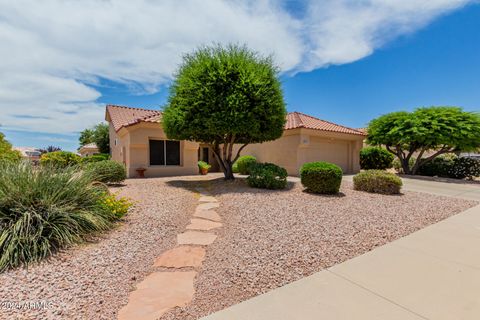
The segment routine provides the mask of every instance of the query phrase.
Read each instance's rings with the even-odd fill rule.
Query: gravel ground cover
[[[177,233],[183,232],[196,205],[196,199],[188,190],[167,186],[164,179],[129,180],[124,187],[116,188],[112,190],[137,201],[124,222],[112,231],[91,243],[75,247],[53,256],[50,260],[26,269],[16,269],[0,274],[0,319],[116,319],[117,312],[128,300],[128,295],[133,286],[151,272],[154,259],[163,252],[175,246]],[[32,309],[33,303],[45,303],[45,309]],[[22,303],[32,303],[30,307]]]
[[[323,196],[304,193],[299,183],[289,183],[289,190],[273,191],[248,188],[242,178],[230,183],[219,179],[200,181],[206,177],[178,177],[127,181],[126,186],[114,190],[138,201],[123,224],[93,243],[76,247],[56,255],[47,262],[24,269],[11,270],[0,275],[0,319],[115,319],[119,309],[127,303],[129,291],[147,275],[153,271],[153,261],[165,251],[175,246],[176,234],[184,232],[197,202],[191,191],[196,187],[206,187],[221,203],[217,211],[222,217],[223,227],[213,231],[219,238],[208,248],[204,263],[195,281],[196,296],[189,306],[175,309],[161,319],[196,319],[298,279],[353,257],[473,206],[476,202],[411,192],[398,196],[377,195],[354,191],[350,182],[343,182],[340,196]],[[4,308],[5,302],[39,302],[46,301],[49,307],[44,310],[33,309],[11,310]],[[219,175],[208,175],[206,179],[213,179]]]
[[[323,196],[304,193],[299,183],[289,186],[291,190],[273,191],[247,188],[244,181],[226,182],[219,180],[204,184],[222,204],[216,211],[222,216],[224,227],[215,232],[220,236],[208,249],[205,261],[195,283],[196,292],[193,300],[186,308],[177,308],[160,319],[196,319],[309,275],[322,269],[344,261],[462,211],[477,204],[476,202],[412,192],[397,196],[380,195],[354,191],[351,182],[343,182],[340,196]]]

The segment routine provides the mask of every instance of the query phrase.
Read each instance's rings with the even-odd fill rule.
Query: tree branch
[[[249,144],[247,143],[243,145],[242,145],[237,152],[237,154],[235,158],[232,162],[233,163],[235,163],[238,159],[240,156],[241,151]]]

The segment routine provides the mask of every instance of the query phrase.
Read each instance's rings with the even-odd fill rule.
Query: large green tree
[[[234,179],[232,165],[238,158],[243,148],[252,143],[259,143],[276,139],[282,135],[286,117],[286,110],[277,68],[270,57],[264,57],[244,46],[231,45],[224,47],[218,45],[201,48],[185,56],[170,89],[169,101],[163,112],[162,125],[169,139],[189,140],[208,144],[212,149],[226,179]]]
[[[480,117],[478,113],[464,111],[458,107],[445,107],[427,107],[419,108],[411,112],[395,112],[387,114],[373,120],[369,124],[367,142],[372,145],[385,146],[387,150],[398,157],[406,174],[415,174],[421,165],[430,161],[441,154],[477,150],[480,146]],[[417,158],[412,166],[408,164],[412,157]],[[427,151],[429,155],[424,157]]]
[[[21,155],[19,151],[15,150],[12,149],[12,145],[6,140],[4,134],[0,132],[0,161],[6,160],[11,161],[17,161],[21,159]]]
[[[79,143],[80,147],[90,143],[95,143],[101,153],[109,153],[110,151],[109,128],[108,124],[104,123],[100,123],[90,128],[88,128],[80,132]]]

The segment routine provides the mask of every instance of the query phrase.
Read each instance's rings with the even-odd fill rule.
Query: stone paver
[[[137,285],[137,290],[131,292],[129,299],[129,303],[119,311],[118,320],[152,320],[157,319],[172,308],[185,306],[192,298],[194,294],[194,279],[197,273],[192,271],[187,272],[155,272],[146,277],[142,282]]]
[[[219,203],[215,202],[212,202],[208,203],[202,203],[197,206],[196,211],[208,210],[212,209],[217,208],[219,207]]]
[[[200,202],[218,202],[218,201],[215,197],[211,196],[208,196],[202,195],[199,199]]]
[[[203,247],[181,246],[172,249],[165,252],[159,257],[155,261],[154,266],[172,268],[195,267],[200,267],[204,259],[206,251]]]
[[[205,232],[195,231],[187,231],[185,232],[177,235],[177,241],[179,245],[208,245],[214,242],[217,237],[215,234]]]
[[[214,221],[219,222],[221,221],[221,217],[215,211],[211,210],[197,210],[196,212],[195,210],[194,217],[196,217],[206,219]]]
[[[197,219],[193,218],[195,219],[191,219],[191,224],[187,225],[186,229],[193,230],[201,230],[206,231],[217,228],[221,227],[222,225],[221,223],[208,220],[201,219]]]

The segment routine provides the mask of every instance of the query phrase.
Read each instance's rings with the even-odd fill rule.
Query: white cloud
[[[121,1],[91,0],[75,1],[69,0],[21,1],[0,0],[0,121],[5,128],[32,131],[66,133],[78,131],[103,119],[103,106],[96,102],[101,93],[87,85],[96,83],[100,77],[123,83],[143,92],[156,92],[162,84],[169,81],[183,54],[202,44],[235,42],[244,43],[265,54],[273,54],[284,72],[308,71],[333,64],[343,64],[363,58],[396,36],[418,30],[435,18],[467,4],[468,0],[381,0],[359,1],[348,0],[302,1],[305,6],[305,14],[298,18],[287,11],[283,1],[233,1],[207,0]]]

